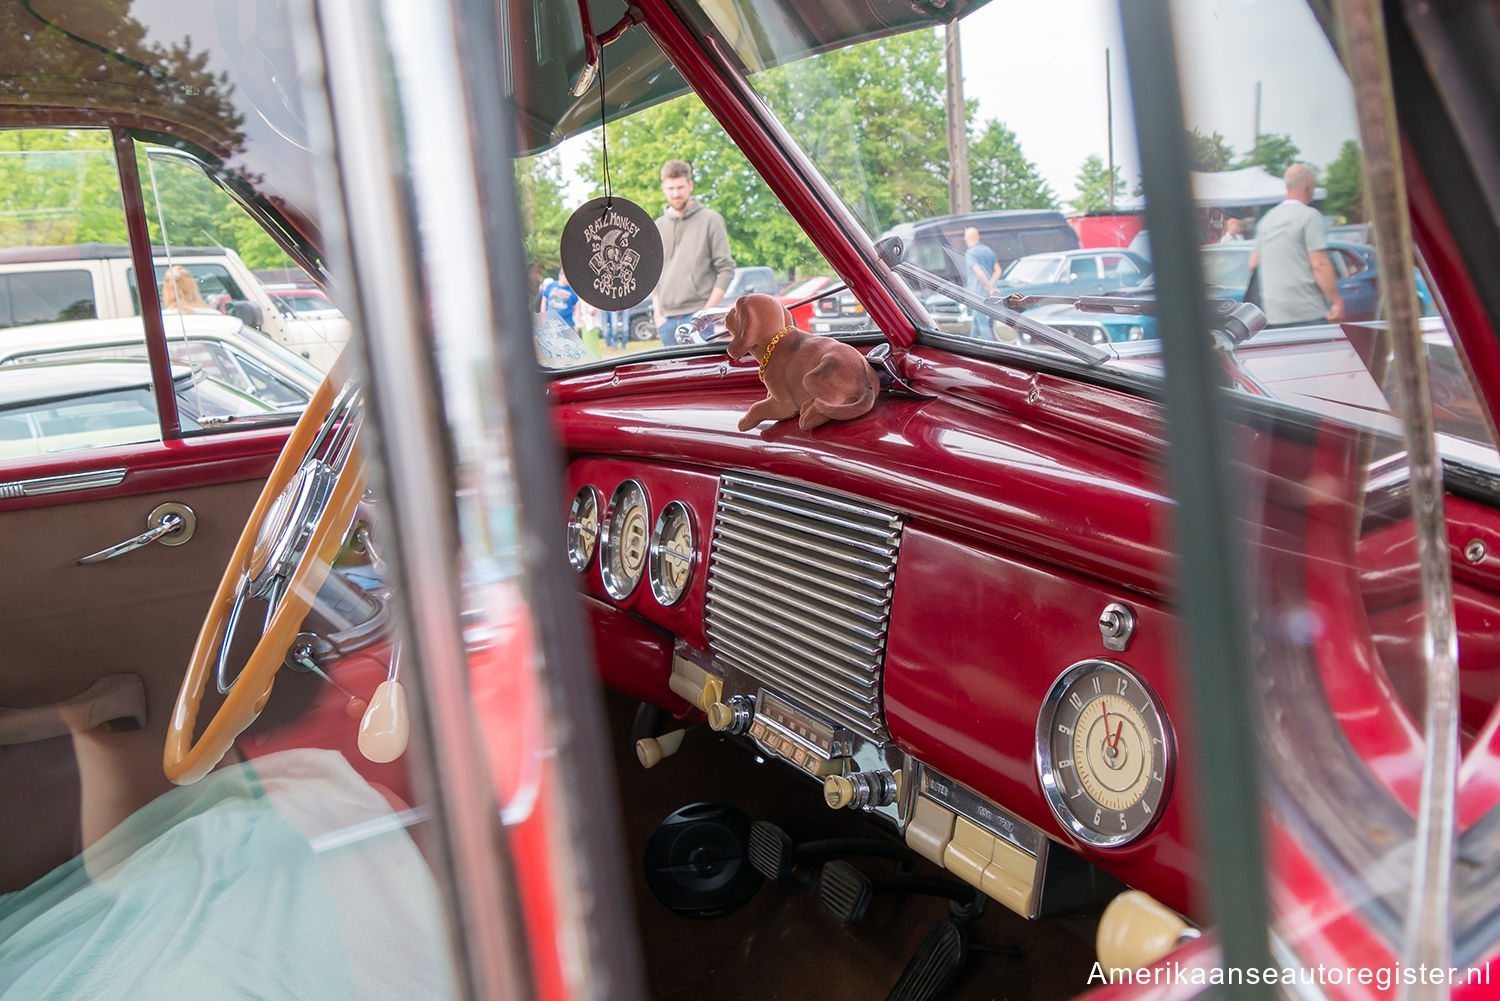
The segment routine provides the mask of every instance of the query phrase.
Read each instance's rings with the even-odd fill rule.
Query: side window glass
[[[154,250],[154,268],[168,340],[204,340],[214,337],[253,342],[271,341],[325,372],[349,340],[350,322],[334,308],[316,318],[301,317],[280,307],[266,289],[266,283],[287,284],[290,274],[292,287],[316,288],[312,278],[304,273],[238,201],[210,177],[202,163],[179,149],[142,142],[136,148],[150,235]],[[248,390],[245,397],[266,412],[280,409],[285,403]],[[288,371],[285,382],[300,386],[303,375]]]
[[[0,328],[94,318],[98,316],[93,280],[86,270],[37,270],[0,276]]]
[[[110,133],[95,129],[13,129],[0,131],[0,329],[0,459],[15,459],[158,440],[160,431],[141,325],[117,322],[132,313],[109,278],[128,260],[126,221]],[[79,349],[104,345],[103,351],[86,352]]]
[[[1099,277],[1098,262],[1096,258],[1088,257],[1086,258],[1077,258],[1072,261],[1070,267],[1070,272],[1073,277],[1079,279],[1091,279]]]

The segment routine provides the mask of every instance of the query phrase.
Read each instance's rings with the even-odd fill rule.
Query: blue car
[[[1002,273],[992,292],[1002,297],[1018,292],[1030,295],[1097,295],[1140,283],[1152,272],[1149,260],[1124,248],[1092,248],[1030,255],[1016,259]]]
[[[1381,314],[1378,262],[1374,249],[1366,244],[1329,240],[1328,250],[1345,304],[1346,321],[1372,320]],[[1096,344],[1152,339],[1156,337],[1154,317],[1078,311],[1065,304],[1049,304],[1028,311],[1033,317],[1085,341]],[[1258,285],[1249,265],[1255,246],[1250,242],[1205,245],[1200,251],[1206,289],[1209,297],[1259,303]],[[1149,280],[1133,288],[1112,290],[1106,294],[1137,298],[1154,298],[1154,284]],[[1418,298],[1424,315],[1435,315],[1435,308],[1424,281],[1417,275]]]

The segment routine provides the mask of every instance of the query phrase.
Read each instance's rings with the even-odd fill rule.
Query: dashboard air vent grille
[[[720,481],[709,569],[706,620],[709,643],[716,658],[870,739],[886,739],[880,695],[881,677],[902,520],[898,515],[786,483],[726,475]]]

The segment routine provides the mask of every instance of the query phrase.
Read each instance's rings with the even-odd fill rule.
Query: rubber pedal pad
[[[967,956],[967,936],[961,925],[949,917],[937,922],[921,943],[888,996],[886,1001],[937,1001],[951,988],[965,967]]]
[[[784,879],[792,873],[795,867],[795,847],[792,839],[781,827],[765,821],[754,821],[750,827],[747,850],[748,859],[756,871],[768,881],[778,881]]]
[[[819,880],[819,898],[822,904],[842,925],[856,925],[865,916],[875,890],[869,878],[851,863],[843,860],[833,860],[823,866]]]

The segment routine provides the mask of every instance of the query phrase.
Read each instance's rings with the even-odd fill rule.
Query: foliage
[[[873,234],[882,232],[893,223],[947,213],[947,156],[943,112],[941,45],[936,32],[918,32],[838,50],[763,72],[756,77],[757,88],[803,149]],[[724,216],[733,254],[740,265],[769,265],[785,277],[828,272],[828,266],[737,148],[733,147],[696,95],[686,95],[608,126],[608,148],[613,190],[655,211],[662,206],[659,169],[667,159],[686,159],[694,168],[695,197]],[[602,148],[596,136],[582,176],[594,186],[593,195],[602,194]]]
[[[49,246],[96,242],[121,245],[129,242],[114,152],[107,131],[19,129],[0,132],[0,246]],[[221,246],[236,250],[251,269],[283,266],[288,260],[274,240],[228,195],[198,169],[180,161],[146,155],[144,147],[136,147],[151,241],[160,247]]]
[[[564,202],[561,156],[555,153],[548,153],[517,161],[515,165],[517,199],[519,204],[530,288],[538,288],[542,279],[556,275],[560,265],[559,240],[569,214]]]
[[[1362,156],[1359,146],[1352,140],[1346,140],[1341,147],[1338,157],[1326,167],[1324,211],[1329,214],[1343,217],[1346,222],[1365,222],[1366,215],[1363,198],[1363,177]]]
[[[1082,164],[1076,179],[1078,194],[1069,203],[1074,210],[1080,212],[1110,211],[1112,207],[1110,200],[1110,172],[1099,155],[1089,155]],[[1116,202],[1126,196],[1127,189],[1121,168],[1117,165],[1114,169],[1113,189]]]
[[[1190,150],[1190,170],[1205,172],[1217,172],[1229,169],[1234,157],[1234,153],[1222,134],[1216,131],[1207,135],[1195,127],[1187,133]]]
[[[1252,151],[1236,166],[1241,168],[1258,165],[1274,176],[1280,178],[1285,172],[1299,158],[1300,150],[1289,135],[1267,133],[1259,136]]]
[[[974,210],[1034,209],[1056,209],[1058,204],[1056,196],[1035,165],[1024,156],[1015,133],[996,120],[986,122],[982,135],[970,143],[969,150],[972,201]]]

